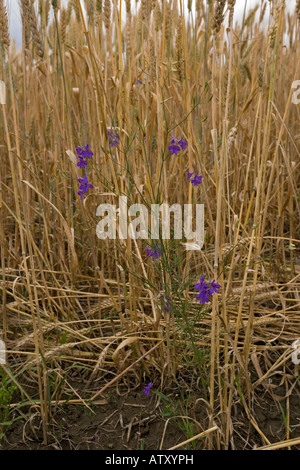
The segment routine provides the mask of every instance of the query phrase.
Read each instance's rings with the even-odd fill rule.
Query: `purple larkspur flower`
[[[197,175],[194,170],[194,172],[187,172],[188,178],[189,181],[195,186],[197,186],[201,184],[202,183],[203,175]],[[193,180],[192,178],[193,176]]]
[[[160,245],[158,245],[157,249],[153,249],[150,247],[146,247],[146,256],[148,257],[152,257],[154,260],[160,257],[161,257],[160,249]]]
[[[213,280],[210,284],[210,288],[209,285],[205,282],[204,281],[204,276],[201,276],[200,281],[199,283],[195,285],[195,289],[199,291],[199,294],[196,295],[196,299],[199,299],[201,304],[202,304],[206,303],[210,301],[209,297],[213,295],[213,293],[218,293],[218,289],[220,288],[220,285],[215,282],[215,280]]]
[[[78,167],[82,169],[82,168],[86,168],[88,164],[88,162],[84,159],[80,157],[79,158],[77,165]]]
[[[89,145],[88,144],[84,147],[85,146],[80,147],[76,147],[76,152],[78,157],[81,158],[89,159],[92,155],[94,155],[92,151],[89,149]]]
[[[87,193],[89,188],[93,188],[93,185],[91,184],[89,184],[87,176],[83,177],[85,178],[78,178],[78,181],[80,184],[79,190],[77,191],[82,201],[85,193]]]
[[[207,285],[204,281],[204,276],[202,276],[200,277],[200,281],[199,283],[195,285],[195,288],[198,290],[200,290],[204,287],[202,286],[207,286]]]
[[[109,139],[109,143],[110,147],[114,147],[118,145],[120,140],[120,138],[118,132],[115,132],[115,135],[112,130],[108,130],[107,133]]]
[[[203,304],[208,303],[210,299],[209,300],[208,287],[206,288],[204,287],[200,293],[196,295],[196,299],[198,299],[202,305]]]
[[[153,384],[154,383],[150,382],[149,383],[148,385],[144,387],[143,392],[147,398],[148,396],[149,398],[150,393],[150,390]]]
[[[168,148],[168,150],[172,151],[171,152],[171,156],[172,155],[176,154],[175,155],[180,151],[180,147],[177,145],[176,144],[174,139],[172,139],[171,144]]]
[[[187,142],[185,142],[181,137],[181,139],[177,141],[182,150],[186,150],[185,149],[187,146]]]
[[[182,149],[184,151],[187,146],[187,142],[185,142],[182,138],[179,140],[175,138],[173,138],[171,142],[171,145],[167,149],[171,151],[171,155],[176,154]],[[177,145],[176,143],[177,141]]]
[[[203,175],[195,175],[193,179],[192,181],[191,179],[191,183],[195,186],[197,186],[201,184],[202,182]]]
[[[84,168],[88,165],[87,160],[93,155],[94,155],[92,151],[89,149],[89,145],[87,144],[86,146],[78,147],[76,147],[76,151],[78,159],[78,161],[77,166],[80,168]]]
[[[218,288],[219,290],[221,286],[215,282],[215,281],[214,279],[211,283],[211,286],[208,293],[210,296],[214,294],[212,293],[218,293]]]
[[[204,276],[201,276],[200,281],[200,283],[196,284],[194,288],[201,292],[195,296],[197,297],[195,298],[199,299],[201,304],[203,304],[207,302],[209,302],[209,298],[208,294],[209,288],[208,284],[204,282]]]

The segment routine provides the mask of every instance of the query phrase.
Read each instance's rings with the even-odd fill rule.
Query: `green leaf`
[[[66,343],[67,332],[64,332],[61,337],[60,342],[61,346],[62,345]]]
[[[155,393],[159,396],[164,400],[166,401],[170,401],[170,400],[166,395],[165,396],[162,392],[158,391],[153,392]]]

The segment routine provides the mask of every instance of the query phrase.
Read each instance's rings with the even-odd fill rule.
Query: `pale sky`
[[[10,24],[11,36],[16,39],[17,45],[20,45],[22,36],[21,31],[21,21],[19,7],[19,0],[5,0],[8,8],[9,20]],[[234,19],[237,21],[242,18],[245,6],[246,4],[246,11],[252,8],[258,3],[262,3],[262,0],[236,0],[235,13]],[[296,0],[286,0],[287,9],[290,12],[294,11],[296,2]],[[122,12],[125,12],[125,1],[123,0]],[[182,0],[187,9],[187,0]],[[268,4],[266,14],[267,16],[269,9],[269,1]],[[62,3],[67,3],[67,0],[62,0]],[[135,1],[131,3],[135,6]],[[82,5],[84,5],[84,1],[82,0]],[[195,3],[193,0],[193,4]]]

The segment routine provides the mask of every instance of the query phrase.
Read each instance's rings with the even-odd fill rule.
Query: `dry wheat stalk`
[[[101,12],[102,13],[103,4],[103,0],[96,0],[96,10],[100,16]]]
[[[232,24],[232,22],[236,0],[228,0],[228,8],[230,13],[229,24]]]
[[[71,0],[72,6],[75,13],[76,19],[79,24],[81,22],[80,9],[78,4],[78,0]]]
[[[220,30],[222,23],[224,19],[224,11],[226,0],[216,0],[215,5],[215,9],[212,26],[213,33],[215,37],[216,37]]]
[[[299,22],[300,20],[300,0],[297,0],[296,7],[296,14],[298,18]]]
[[[177,64],[176,66],[178,74],[179,81],[183,81],[185,77],[184,63],[183,42],[183,23],[184,19],[180,16],[177,21],[176,36],[175,49],[176,47],[176,58]]]
[[[27,23],[28,23],[29,29],[31,32],[33,41],[37,55],[41,58],[43,58],[44,54],[44,49],[42,41],[38,27],[37,20],[35,12],[34,7],[30,0],[21,0],[22,11],[24,12],[24,18]]]
[[[60,14],[60,32],[61,40],[63,44],[66,42],[66,37],[67,19],[67,10],[64,8],[62,8]]]
[[[111,12],[111,0],[105,0],[104,7],[104,22],[107,32],[110,26]]]
[[[155,30],[158,31],[161,29],[162,19],[162,14],[161,9],[159,3],[160,2],[157,2],[155,8],[154,14],[155,22]]]
[[[4,4],[4,0],[0,0],[0,42],[3,46],[6,53],[8,53],[10,44],[10,40],[8,22],[7,10],[5,5]]]
[[[142,0],[141,2],[142,14],[142,18],[143,20],[147,19],[147,20],[149,19],[150,9],[150,0]]]

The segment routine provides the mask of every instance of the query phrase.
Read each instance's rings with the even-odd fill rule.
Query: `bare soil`
[[[142,387],[126,393],[125,387],[120,385],[116,388],[112,387],[99,397],[98,402],[87,406],[69,404],[53,409],[48,431],[48,445],[43,444],[43,438],[41,420],[37,410],[32,410],[24,421],[17,421],[7,429],[4,437],[0,442],[0,449],[5,450],[44,450],[48,449],[65,450],[167,450],[191,437],[187,431],[186,422],[193,423],[192,432],[194,436],[209,427],[208,404],[198,392],[183,388],[164,390],[164,394],[169,397],[169,401],[164,400],[152,390],[149,399],[143,394]],[[286,390],[281,384],[270,393],[263,388],[257,390],[257,398],[252,407],[252,415],[261,431],[272,444],[287,439],[287,431]],[[237,399],[232,418],[233,436],[227,448],[249,450],[266,444],[260,435],[249,422],[243,406]],[[300,427],[299,386],[292,389],[289,398],[290,415],[289,419],[290,439],[300,437]],[[185,446],[180,450],[199,450],[208,448],[208,439],[199,439]],[[220,422],[217,415],[214,420],[217,425],[221,424],[222,414],[219,413]],[[294,446],[292,450],[300,450],[300,446]],[[78,381],[78,390],[82,387]],[[181,406],[185,405],[185,412]]]

